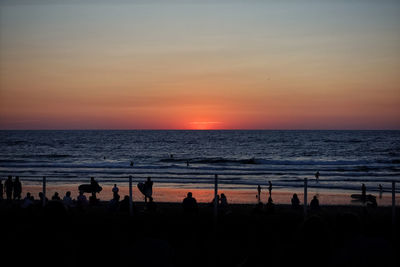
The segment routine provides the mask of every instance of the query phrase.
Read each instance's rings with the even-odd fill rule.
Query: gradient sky
[[[334,1],[109,1],[114,3],[85,0],[64,4],[60,1],[18,1],[0,1],[0,129],[400,129],[400,1],[364,1],[356,0]]]

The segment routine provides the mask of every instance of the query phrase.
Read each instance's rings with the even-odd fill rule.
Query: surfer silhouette
[[[145,203],[147,203],[148,199],[152,197],[152,190],[153,182],[150,177],[148,177],[145,183],[140,182],[137,186],[138,186],[139,191],[144,195],[145,199]]]
[[[366,187],[364,183],[363,182],[361,189],[362,193],[361,196],[362,200],[365,200],[366,198]]]

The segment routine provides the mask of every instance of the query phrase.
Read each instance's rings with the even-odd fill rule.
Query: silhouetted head
[[[116,183],[115,185],[114,183],[114,187],[117,187]]]
[[[129,201],[129,196],[127,195],[125,195],[124,198],[125,201]]]
[[[191,198],[192,196],[192,192],[188,192],[187,195],[188,198]]]
[[[314,195],[313,199],[317,199],[317,197],[318,196]]]
[[[71,193],[72,192],[68,191],[66,192],[66,196],[70,197]]]
[[[30,192],[27,192],[26,197],[28,198],[32,197],[31,196]]]
[[[221,195],[221,198],[226,198],[225,194],[223,192]]]
[[[297,199],[298,197],[296,193],[294,193],[293,196],[294,199]]]

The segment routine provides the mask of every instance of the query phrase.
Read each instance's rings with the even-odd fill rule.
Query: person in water
[[[319,179],[320,174],[318,170],[315,174],[316,181],[317,181],[318,183]]]
[[[379,191],[379,198],[381,199],[382,198],[383,188],[381,184],[378,185]]]

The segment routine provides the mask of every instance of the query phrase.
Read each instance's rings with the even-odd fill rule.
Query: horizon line
[[[400,131],[400,127],[399,129],[256,129],[258,128],[252,129],[161,129],[163,128],[157,129],[148,128],[128,129],[105,129],[99,128],[97,129],[0,129],[0,131]]]

